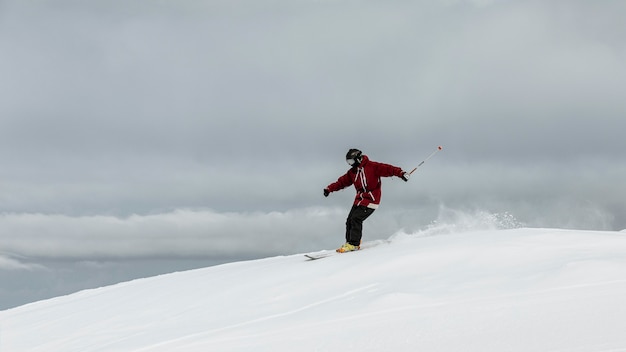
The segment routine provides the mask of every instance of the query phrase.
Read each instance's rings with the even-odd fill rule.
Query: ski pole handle
[[[436,150],[431,153],[428,157],[418,164],[418,166],[413,169],[409,173],[410,176],[414,171],[418,170],[416,169],[425,163],[425,162],[435,155],[438,151],[442,150],[442,146],[438,146]]]

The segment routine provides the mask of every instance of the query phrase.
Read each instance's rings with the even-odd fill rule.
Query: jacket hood
[[[365,165],[369,162],[369,160],[368,156],[363,154],[361,157],[361,161],[359,165],[355,165],[350,168],[357,170],[356,169],[359,167],[363,167]]]

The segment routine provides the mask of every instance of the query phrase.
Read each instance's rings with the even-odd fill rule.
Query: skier
[[[353,184],[356,190],[356,196],[352,207],[346,221],[346,234],[345,232],[346,243],[335,251],[341,253],[359,250],[362,236],[362,224],[374,211],[379,206],[381,197],[381,177],[387,177],[396,176],[407,182],[411,174],[404,171],[399,167],[387,164],[372,161],[358,149],[350,149],[346,155],[346,161],[351,167],[344,176],[339,177],[337,181],[328,185],[323,191],[325,198],[332,192],[338,191]]]

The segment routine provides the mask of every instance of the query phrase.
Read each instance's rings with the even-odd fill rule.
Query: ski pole
[[[425,163],[425,162],[435,155],[438,151],[442,150],[442,146],[438,146],[436,150],[432,152],[429,156],[417,165],[414,169],[409,172],[409,176],[410,175],[415,171],[418,170],[416,169]]]

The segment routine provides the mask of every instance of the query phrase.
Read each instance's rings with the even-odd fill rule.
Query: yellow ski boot
[[[345,243],[345,244],[336,250],[336,252],[341,253],[342,253],[359,250],[360,248],[360,246],[355,246],[349,243]]]

